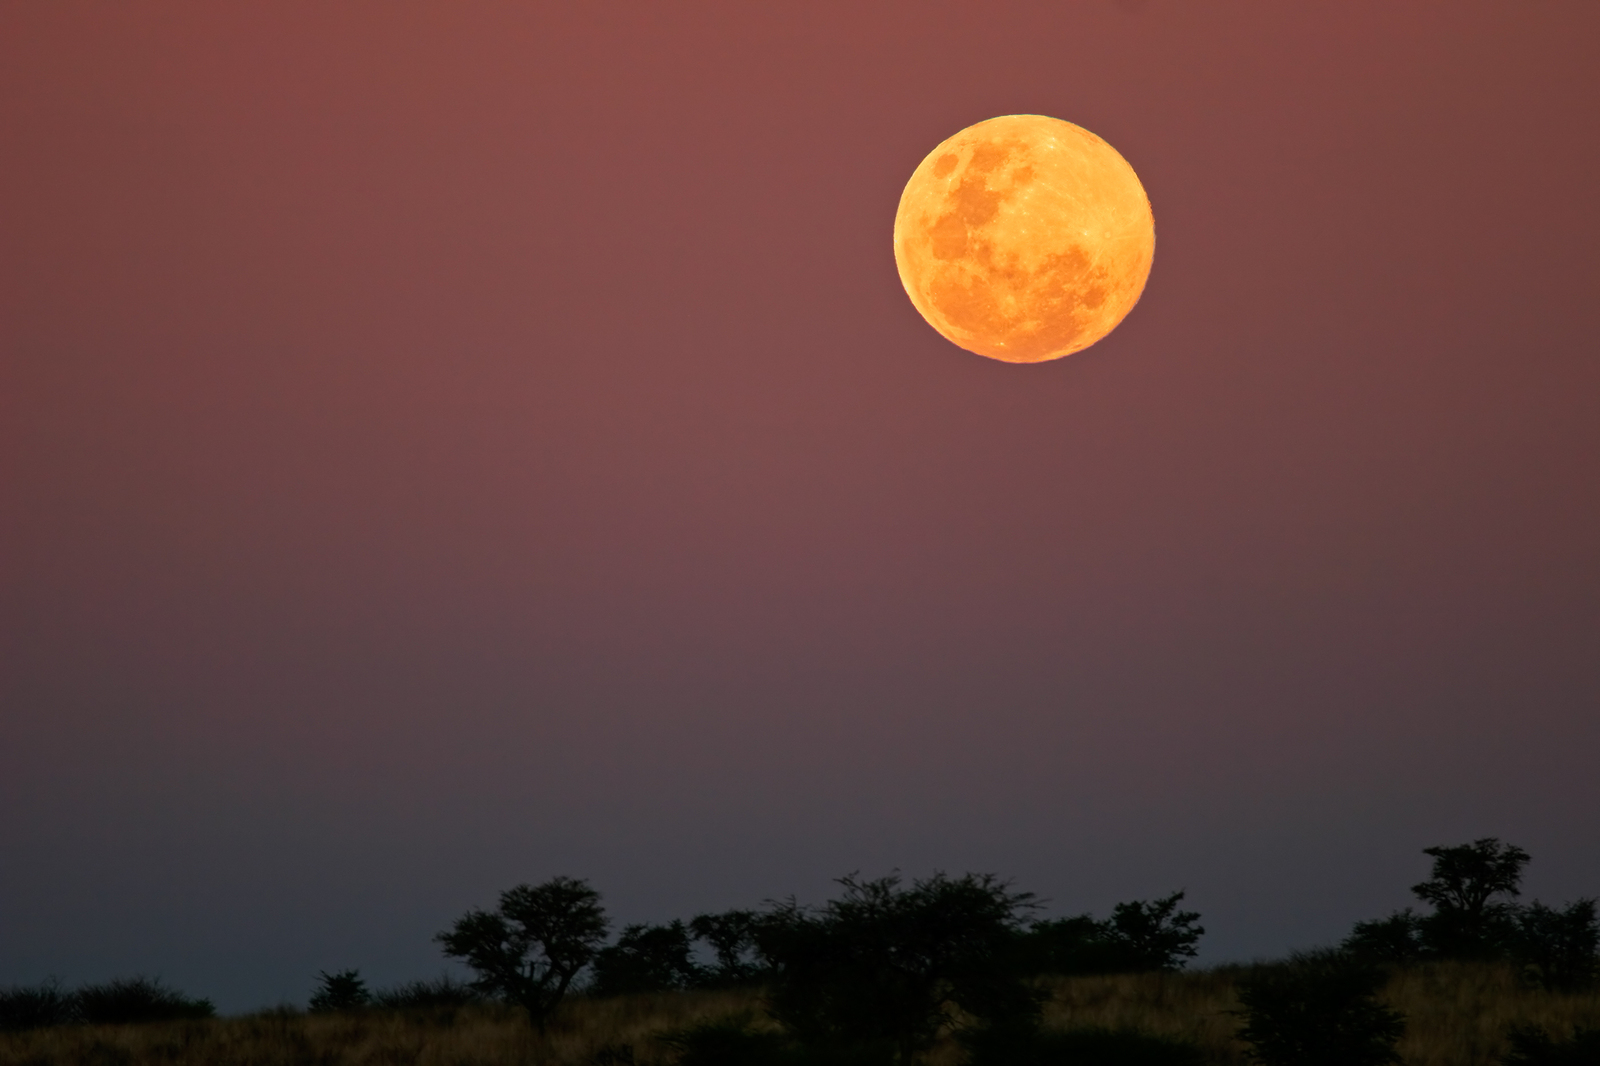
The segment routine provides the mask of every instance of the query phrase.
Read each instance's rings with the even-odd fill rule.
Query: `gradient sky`
[[[36,3],[0,10],[0,983],[154,973],[231,1011],[307,997],[317,970],[356,966],[378,984],[440,973],[433,933],[510,885],[563,873],[592,879],[619,920],[659,920],[791,894],[819,901],[841,873],[995,870],[1071,914],[1185,887],[1208,927],[1205,962],[1322,944],[1408,900],[1427,846],[1498,834],[1531,850],[1530,893],[1552,902],[1600,891],[1600,198],[1600,4],[1572,2],[844,3]],[[951,347],[920,319],[898,284],[889,236],[900,187],[937,142],[978,119],[1021,111],[1065,117],[1107,138],[1138,170],[1154,205],[1159,247],[1145,298],[1110,339],[1039,367],[997,364]]]

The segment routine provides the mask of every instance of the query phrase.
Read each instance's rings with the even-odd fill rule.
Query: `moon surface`
[[[991,118],[962,130],[939,145],[918,166],[903,190],[894,224],[894,249],[900,278],[913,304],[934,329],[958,346],[989,358],[1016,363],[1043,362],[1078,352],[1108,335],[1139,301],[1153,262],[1155,235],[1149,199],[1132,167],[1104,139],[1070,122],[1035,114]]]

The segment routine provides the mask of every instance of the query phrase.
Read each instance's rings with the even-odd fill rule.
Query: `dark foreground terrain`
[[[667,1066],[679,1057],[667,1036],[697,1025],[746,1015],[757,1030],[763,1026],[759,992],[688,992],[568,1001],[540,1036],[514,1008],[483,1006],[412,1013],[370,1010],[341,1014],[308,1014],[287,1010],[244,1017],[124,1026],[68,1026],[0,1036],[0,1066],[413,1066],[506,1066],[535,1063],[557,1066]],[[1576,1024],[1600,1027],[1600,990],[1566,995],[1524,988],[1507,966],[1436,962],[1395,971],[1383,998],[1406,1016],[1406,1031],[1398,1048],[1405,1066],[1491,1066],[1506,1050],[1506,1032],[1514,1024],[1535,1024],[1563,1036]],[[1068,978],[1054,981],[1044,1020],[1051,1031],[1098,1027],[1138,1030],[1195,1044],[1204,1063],[1245,1064],[1244,1047],[1233,1037],[1239,1024],[1234,985],[1242,970],[1221,969],[1201,972]],[[930,1066],[957,1066],[965,1054],[953,1040],[941,1042],[929,1058]]]

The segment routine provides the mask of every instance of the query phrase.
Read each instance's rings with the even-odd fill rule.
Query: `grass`
[[[1566,996],[1523,987],[1509,966],[1436,962],[1396,972],[1384,992],[1386,1001],[1406,1016],[1407,1028],[1398,1048],[1405,1066],[1492,1066],[1505,1047],[1505,1032],[1514,1023],[1541,1025],[1562,1038],[1569,1034],[1574,1024],[1600,1025],[1600,990]],[[1152,1034],[1180,1037],[1201,1045],[1219,1066],[1243,1066],[1245,1047],[1232,1037],[1239,1020],[1228,1012],[1237,1008],[1232,987],[1242,968],[1223,968],[1195,973],[1124,975],[1068,979],[1057,982],[1046,1012],[1046,1025],[1058,1028],[1093,1026],[1140,1028]]]
[[[497,1006],[413,1014],[372,1012],[341,1015],[309,1015],[286,1011],[226,1019],[118,1027],[67,1027],[0,1036],[0,1066],[510,1066],[627,1066],[667,1066],[671,1054],[651,1037],[662,1032],[744,1013],[759,1015],[759,997],[751,992],[702,992],[569,1001],[542,1036],[533,1032],[518,1012]],[[1406,1014],[1409,1026],[1399,1049],[1407,1066],[1493,1066],[1511,1023],[1538,1024],[1564,1037],[1575,1023],[1600,1025],[1600,990],[1570,996],[1540,992],[1520,986],[1508,967],[1435,963],[1398,972],[1385,990],[1389,1002]],[[1244,1048],[1235,1041],[1233,982],[1243,970],[1227,968],[1198,972],[1056,979],[1044,1019],[1048,1028],[1127,1027],[1187,1039],[1201,1046],[1218,1066],[1244,1066]],[[936,1050],[928,1066],[959,1066],[960,1052],[951,1043]]]

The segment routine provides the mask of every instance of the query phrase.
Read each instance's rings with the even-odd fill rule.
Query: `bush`
[[[1207,1060],[1200,1046],[1178,1039],[1151,1035],[1139,1030],[1091,1027],[1065,1031],[1012,1031],[993,1029],[977,1033],[963,1040],[970,1052],[969,1066],[1202,1066]]]
[[[312,1013],[326,1013],[352,1011],[366,1006],[371,1001],[371,996],[357,970],[352,969],[330,974],[324,971],[319,973],[320,983],[318,989],[310,998],[309,1009]]]
[[[215,1008],[209,1000],[190,998],[175,990],[163,986],[159,980],[138,977],[82,987],[74,995],[78,1020],[88,1024],[103,1025],[117,1025],[211,1018],[215,1016]]]
[[[1196,946],[1205,929],[1197,924],[1200,914],[1176,909],[1185,895],[1181,891],[1154,901],[1134,901],[1117,904],[1110,918],[1101,922],[1088,915],[1036,922],[1021,936],[1017,949],[1019,966],[1029,973],[1071,975],[1122,973],[1179,970],[1198,952]]]
[[[748,1016],[737,1016],[667,1034],[657,1040],[675,1053],[677,1066],[889,1066],[894,1054],[893,1045],[881,1041],[855,1044],[802,1045],[780,1032],[750,1029]]]
[[[675,1053],[679,1066],[789,1066],[792,1053],[788,1039],[781,1033],[766,1031],[751,1031],[748,1016],[737,1016],[672,1032],[658,1038],[660,1043]]]
[[[1265,1066],[1382,1066],[1399,1061],[1394,1048],[1404,1028],[1404,1017],[1375,998],[1386,980],[1383,970],[1367,961],[1335,950],[1292,955],[1289,964],[1260,967],[1239,982],[1238,995],[1246,1022],[1237,1035],[1250,1046],[1249,1057]]]
[[[380,991],[372,995],[369,1003],[378,1009],[396,1011],[427,1011],[450,1010],[485,1002],[485,997],[473,985],[455,980],[446,975],[434,980],[418,980]]]
[[[665,926],[633,925],[625,927],[616,944],[600,950],[593,963],[594,977],[592,992],[599,996],[668,991],[692,987],[700,983],[701,971],[693,960],[689,930],[682,921],[676,920]]]
[[[1020,937],[1017,945],[1018,965],[1028,974],[1082,975],[1120,972],[1123,961],[1118,951],[1108,943],[1105,934],[1105,923],[1086,914],[1072,917],[1037,921]]]
[[[1597,918],[1595,898],[1577,900],[1559,911],[1537,901],[1518,911],[1515,953],[1530,981],[1540,987],[1555,991],[1572,992],[1592,986],[1600,975],[1600,922]]]
[[[895,875],[872,881],[842,878],[843,896],[813,911],[789,902],[763,915],[755,935],[762,954],[774,965],[769,1010],[809,1049],[886,1047],[904,1063],[931,1044],[938,1031],[964,1015],[981,1023],[1019,1024],[1037,1017],[1040,994],[1018,975],[1013,952],[1023,915],[1033,907],[1031,894],[1014,892],[994,875],[968,875],[955,880],[940,874],[904,889]]]
[[[1544,1029],[1534,1026],[1513,1026],[1508,1033],[1509,1051],[1499,1059],[1503,1066],[1595,1066],[1600,1063],[1600,1029],[1576,1027],[1570,1040],[1559,1041],[1550,1036]]]
[[[1350,936],[1340,945],[1345,952],[1372,962],[1401,965],[1413,963],[1424,957],[1421,920],[1409,907],[1384,919],[1356,923]]]
[[[58,982],[51,980],[32,987],[12,987],[0,991],[0,1032],[14,1032],[68,1024],[78,1019],[75,997],[62,990]]]

